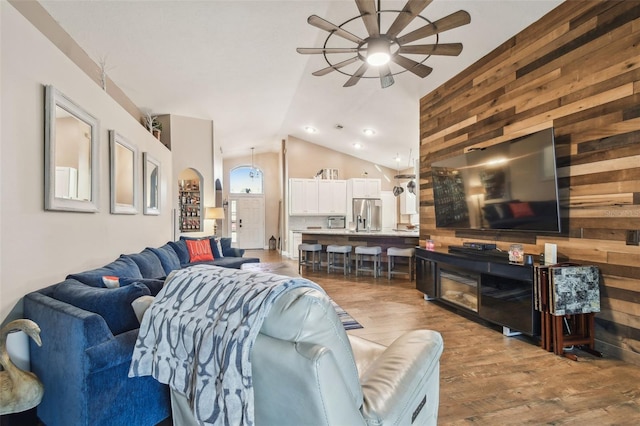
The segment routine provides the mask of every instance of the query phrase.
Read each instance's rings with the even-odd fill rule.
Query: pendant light
[[[251,168],[249,173],[249,177],[252,179],[256,177],[259,177],[260,173],[260,172],[254,165],[254,147],[252,147],[251,150],[252,151],[251,156]]]

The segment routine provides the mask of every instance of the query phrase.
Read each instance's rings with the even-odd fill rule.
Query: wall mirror
[[[98,212],[98,190],[98,172],[99,158],[98,145],[99,121],[52,86],[45,87],[45,210],[54,210],[88,212]]]
[[[118,214],[133,214],[137,213],[137,207],[138,191],[136,183],[137,182],[138,170],[137,148],[133,145],[125,138],[114,130],[109,130],[110,139],[111,193],[111,213]]]
[[[160,179],[160,163],[146,152],[143,152],[143,172],[144,180],[143,187],[144,207],[143,211],[145,215],[160,215],[159,185]]]

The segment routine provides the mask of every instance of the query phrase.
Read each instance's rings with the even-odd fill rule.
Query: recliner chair
[[[442,336],[435,331],[417,330],[404,333],[388,347],[354,336],[347,335],[328,297],[320,291],[309,288],[297,288],[286,292],[277,299],[264,322],[254,345],[251,357],[254,390],[255,420],[256,425],[400,425],[405,424],[436,425],[439,399],[439,361],[443,348]],[[174,425],[196,424],[185,397],[173,392],[172,397]]]

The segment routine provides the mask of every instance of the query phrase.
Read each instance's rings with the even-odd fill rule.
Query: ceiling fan
[[[433,69],[423,63],[432,55],[458,56],[463,48],[462,43],[440,43],[438,34],[470,23],[470,16],[464,9],[433,22],[419,14],[434,0],[408,0],[402,10],[382,10],[380,1],[370,0],[354,0],[361,14],[338,25],[332,23],[316,15],[310,16],[306,22],[329,33],[322,48],[296,48],[299,54],[322,54],[329,66],[311,73],[315,76],[323,76],[335,70],[350,77],[343,87],[355,86],[361,78],[379,78],[383,89],[390,86],[395,82],[393,76],[408,71],[422,78],[427,77]],[[363,22],[368,36],[361,37],[346,29],[351,22],[360,18]],[[384,33],[381,25],[381,16],[395,14],[395,19]],[[426,24],[401,36],[400,35],[417,17]],[[428,44],[410,44],[430,36],[435,36],[435,42]],[[352,72],[348,72],[342,68],[358,62],[362,63]],[[378,69],[378,76],[365,76],[370,66]],[[342,55],[339,60],[331,60],[328,55]],[[404,55],[420,55],[424,58],[411,59]],[[394,73],[390,67],[390,63],[400,66]]]

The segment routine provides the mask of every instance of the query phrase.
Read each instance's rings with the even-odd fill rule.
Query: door
[[[234,247],[246,249],[263,249],[265,240],[264,235],[265,220],[264,201],[264,196],[238,196],[230,198],[230,210],[231,208],[230,220],[232,244]]]

